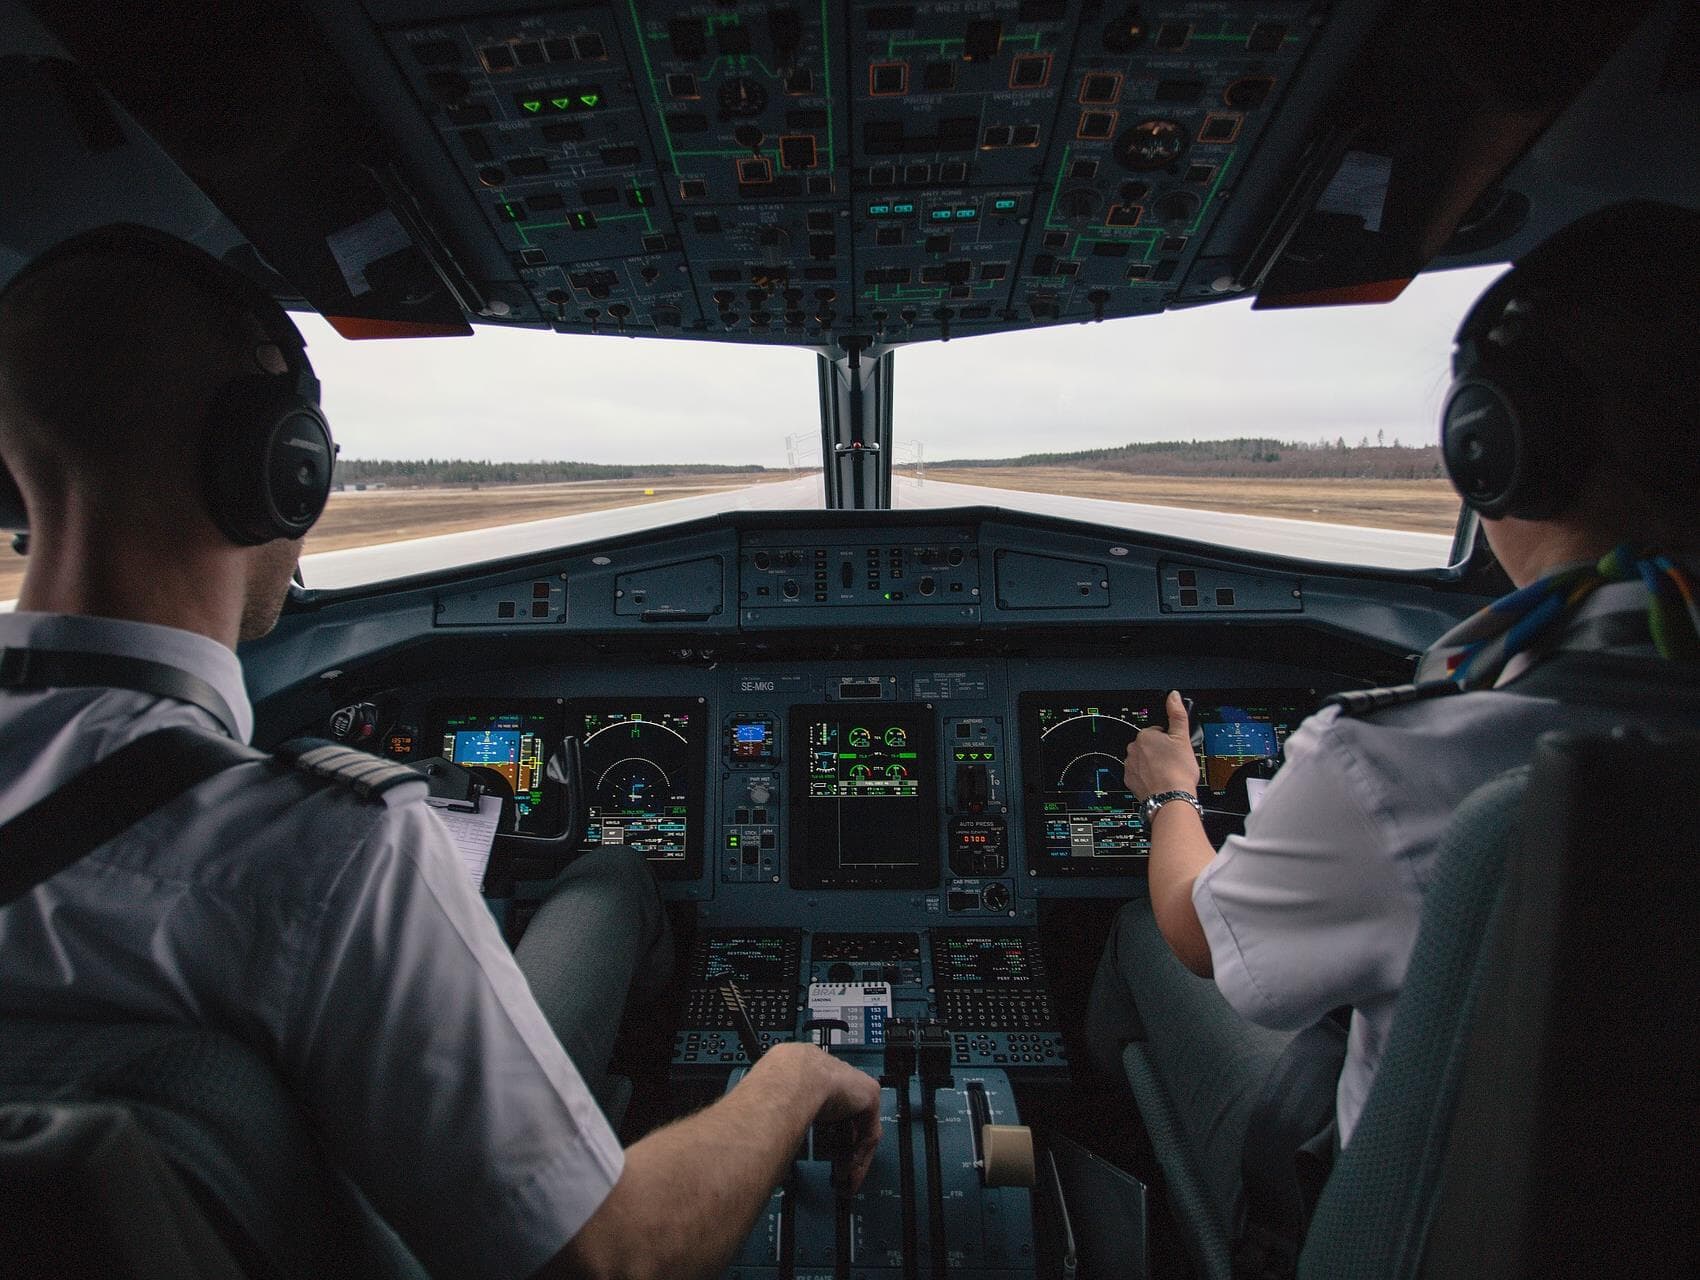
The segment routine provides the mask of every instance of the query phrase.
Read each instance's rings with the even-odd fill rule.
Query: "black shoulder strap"
[[[1391,707],[1459,693],[1463,691],[1461,686],[1451,680],[1434,680],[1421,683],[1370,689],[1350,690],[1335,694],[1323,700],[1321,706],[1339,706],[1343,716],[1359,717]]]
[[[123,688],[165,697],[199,707],[212,715],[232,738],[240,737],[233,712],[225,698],[206,680],[176,667],[128,655],[22,648],[0,648],[0,690],[28,690],[75,687]]]
[[[0,827],[0,907],[5,907],[201,782],[239,763],[270,758],[265,752],[202,729],[176,726],[146,734],[93,764]]]

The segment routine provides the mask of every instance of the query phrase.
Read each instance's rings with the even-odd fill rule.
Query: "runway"
[[[1430,568],[1446,563],[1452,540],[1447,536],[979,487],[899,476],[894,479],[894,507],[913,510],[973,506],[992,506],[1127,529],[1130,539],[1148,533],[1188,538],[1227,547],[1332,562],[1396,568]],[[512,556],[584,545],[603,539],[740,510],[820,510],[824,497],[818,472],[792,479],[709,494],[305,556],[301,566],[308,586],[330,589],[390,580],[441,569],[468,566]]]
[[[1380,530],[1352,526],[960,485],[901,476],[894,479],[894,508],[907,509],[994,506],[1128,529],[1130,535],[1153,533],[1198,540],[1228,547],[1327,561],[1399,568],[1427,568],[1445,564],[1452,540],[1443,535]],[[823,494],[818,473],[792,479],[716,493],[308,556],[303,558],[303,572],[309,586],[333,588],[385,580],[451,567],[471,565],[508,556],[575,546],[722,513],[743,510],[822,509]]]

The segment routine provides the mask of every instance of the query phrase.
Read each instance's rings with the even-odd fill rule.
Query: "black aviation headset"
[[[159,261],[179,273],[184,280],[257,320],[283,357],[287,370],[280,374],[256,373],[231,377],[214,392],[202,433],[202,491],[209,514],[222,533],[236,545],[256,545],[276,539],[302,537],[320,517],[329,495],[336,448],[319,402],[320,388],[306,354],[304,340],[284,309],[258,284],[194,246],[165,233],[135,224],[114,224],[75,235],[36,257],[0,291],[0,299],[43,268],[77,257],[123,257]],[[0,521],[22,529],[22,510],[10,477],[0,465]],[[20,508],[9,521],[5,508],[9,497]]]
[[[1487,518],[1549,519],[1570,508],[1591,463],[1586,424],[1600,412],[1583,371],[1560,362],[1551,318],[1543,314],[1543,302],[1553,303],[1552,293],[1517,267],[1490,287],[1470,310],[1457,332],[1452,384],[1441,418],[1441,446],[1447,472],[1466,503]]]

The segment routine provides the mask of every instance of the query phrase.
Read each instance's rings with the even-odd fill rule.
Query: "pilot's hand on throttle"
[[[1152,727],[1141,730],[1127,748],[1124,769],[1124,779],[1130,791],[1140,800],[1165,791],[1178,790],[1196,792],[1199,781],[1199,766],[1191,741],[1191,732],[1186,708],[1179,691],[1171,691],[1165,701],[1169,727],[1165,730]]]
[[[851,1193],[859,1189],[872,1163],[881,1135],[880,1108],[880,1088],[875,1078],[818,1049],[825,1096],[817,1117],[818,1121],[843,1121],[849,1128],[848,1183]]]

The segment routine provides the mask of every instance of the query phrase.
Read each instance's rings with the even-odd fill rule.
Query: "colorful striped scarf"
[[[1640,582],[1645,588],[1645,617],[1651,645],[1663,659],[1688,662],[1700,661],[1700,589],[1691,570],[1665,555],[1624,544],[1595,562],[1567,566],[1499,599],[1447,632],[1426,652],[1418,668],[1417,682],[1451,679],[1466,689],[1492,688],[1511,661],[1522,653],[1535,657],[1565,646],[1565,635],[1587,601],[1608,584]],[[1638,603],[1622,613],[1638,614],[1643,606]]]

